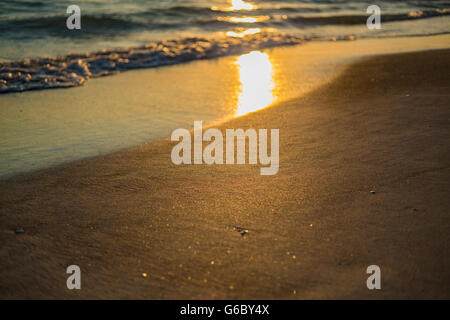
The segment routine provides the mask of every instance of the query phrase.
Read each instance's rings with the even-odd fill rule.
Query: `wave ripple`
[[[17,92],[40,89],[73,87],[82,85],[90,78],[105,76],[122,71],[143,68],[149,68],[202,59],[209,59],[228,55],[241,54],[249,51],[277,46],[299,44],[307,40],[305,37],[278,33],[263,32],[239,37],[229,37],[216,39],[198,38],[190,38],[152,43],[141,47],[107,50],[91,53],[66,55],[62,57],[29,59],[18,61],[0,63],[0,93]]]

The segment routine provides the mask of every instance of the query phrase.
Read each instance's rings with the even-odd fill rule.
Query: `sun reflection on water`
[[[229,31],[225,34],[230,37],[242,38],[247,35],[249,35],[256,34],[261,32],[261,29],[259,28],[251,28],[240,31]]]
[[[231,0],[231,6],[224,8],[220,8],[215,6],[211,7],[212,10],[219,11],[239,11],[244,10],[248,11],[253,10],[257,8],[256,6],[252,4],[242,0]]]
[[[219,21],[223,21],[235,23],[251,23],[262,22],[270,19],[270,17],[268,16],[253,16],[251,17],[245,16],[243,17],[218,17],[217,20]]]
[[[248,3],[242,0],[232,0],[232,6],[228,9],[233,10],[250,10],[254,9],[254,6],[250,3]]]
[[[237,59],[236,63],[239,69],[239,79],[241,83],[241,90],[239,95],[236,116],[242,115],[262,109],[273,103],[276,99],[273,93],[275,86],[273,78],[273,67],[268,55],[259,51],[255,51],[241,56]]]

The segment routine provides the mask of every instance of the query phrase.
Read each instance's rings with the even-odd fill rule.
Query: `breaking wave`
[[[263,33],[265,32],[237,37],[225,37],[220,39],[194,38],[158,42],[139,47],[120,49],[104,50],[92,53],[74,54],[58,57],[48,57],[0,63],[0,93],[17,92],[40,89],[73,87],[81,85],[91,78],[105,76],[128,70],[155,67],[202,59],[209,59],[229,55],[241,54],[250,51],[278,46],[299,44],[307,40],[305,37],[275,33]]]

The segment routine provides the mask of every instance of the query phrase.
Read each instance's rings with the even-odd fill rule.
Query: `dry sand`
[[[165,140],[113,154],[17,177],[0,183],[0,298],[111,298],[202,299],[255,298],[259,299],[350,298],[450,298],[450,227],[448,190],[450,186],[449,124],[450,120],[449,87],[450,49],[370,58],[352,65],[335,81],[307,95],[224,123],[220,128],[280,128],[280,172],[275,176],[259,176],[259,166],[176,166],[171,163],[170,154],[173,143]],[[66,267],[72,264],[80,265],[82,272],[82,289],[76,292],[66,289]],[[380,265],[382,273],[382,290],[369,291],[366,287],[366,267],[373,264]],[[235,227],[248,228],[248,234],[242,237]],[[25,234],[14,235],[16,227],[24,228]]]

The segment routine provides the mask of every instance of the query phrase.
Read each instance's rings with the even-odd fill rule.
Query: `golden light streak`
[[[259,28],[249,28],[251,29],[247,29],[241,32],[230,31],[225,34],[228,36],[233,37],[237,37],[241,38],[245,36],[245,35],[249,35],[259,33],[261,32],[261,29]]]
[[[242,0],[232,0],[232,4],[230,8],[228,9],[233,10],[250,10],[254,9],[254,7],[253,5]]]
[[[241,56],[237,59],[236,63],[239,69],[239,79],[241,83],[241,89],[238,100],[238,105],[236,113],[237,116],[262,109],[273,103],[276,99],[273,93],[275,86],[273,78],[273,67],[268,55],[259,51],[254,51],[252,52]]]
[[[218,17],[218,21],[223,21],[237,23],[253,23],[265,21],[271,18],[267,16],[255,16],[253,17]]]

